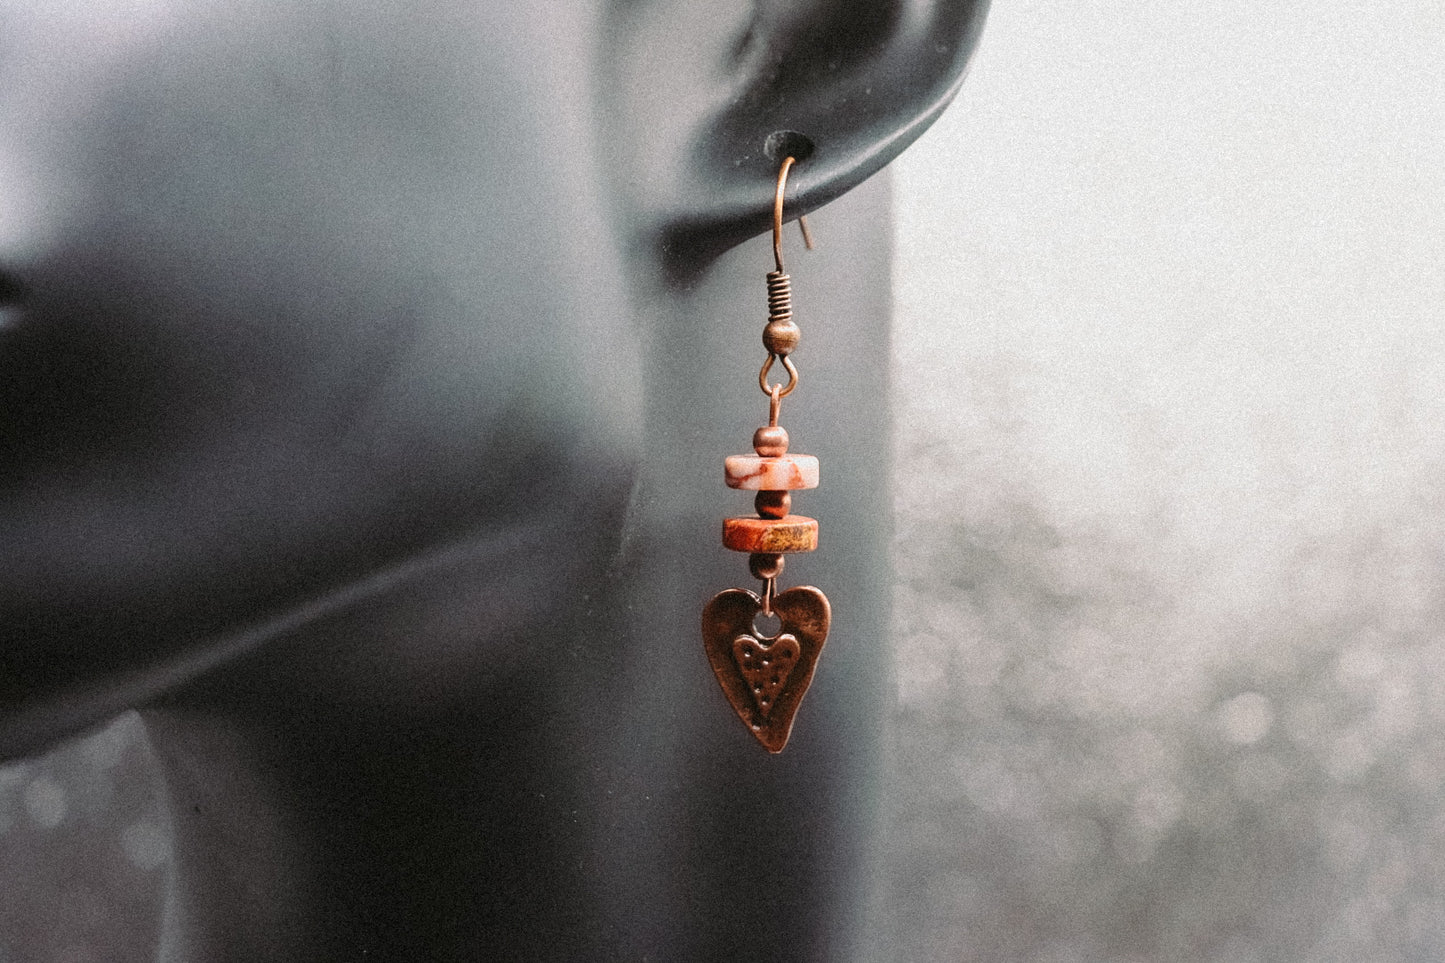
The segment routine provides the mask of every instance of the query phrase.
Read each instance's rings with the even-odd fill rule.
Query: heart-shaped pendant
[[[789,589],[775,596],[772,606],[781,623],[777,636],[767,637],[757,631],[753,622],[762,609],[760,597],[749,591],[731,588],[715,596],[704,609],[701,621],[707,657],[730,705],[768,752],[779,753],[787,743],[796,711],[809,685],[829,629],[831,614],[828,601],[819,589],[804,586]]]

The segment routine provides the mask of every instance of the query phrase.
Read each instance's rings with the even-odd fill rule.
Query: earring
[[[725,482],[730,488],[754,491],[756,515],[724,519],[723,544],[731,550],[749,553],[749,572],[762,582],[761,595],[742,589],[726,589],[708,602],[702,613],[702,631],[707,657],[730,705],[768,752],[780,753],[788,741],[796,711],[811,681],[829,629],[831,612],[828,600],[819,589],[807,585],[776,592],[776,580],[783,571],[785,554],[815,551],[819,525],[814,519],[791,514],[791,491],[818,487],[818,458],[788,452],[788,432],[778,423],[782,400],[795,390],[800,376],[790,356],[799,342],[799,329],[792,319],[791,279],[784,271],[781,244],[784,190],[794,157],[785,158],[778,174],[773,213],[773,241],[776,269],[767,275],[769,318],[762,337],[768,356],[758,376],[759,385],[769,400],[769,422],[753,434],[754,455],[736,455],[725,458]],[[778,632],[770,637],[756,627],[758,616],[778,619]],[[788,377],[786,384],[769,382],[768,374],[779,361]],[[808,248],[812,246],[805,222],[799,220]]]

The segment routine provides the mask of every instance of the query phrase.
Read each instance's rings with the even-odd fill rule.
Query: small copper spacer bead
[[[766,490],[760,490],[755,497],[755,509],[758,515],[764,518],[772,518],[779,519],[788,515],[791,508],[791,496],[788,491]]]
[[[753,435],[752,443],[757,454],[763,457],[777,457],[786,453],[789,445],[788,431],[777,424],[758,428]]]
[[[765,580],[779,577],[785,566],[785,559],[781,554],[759,553],[752,553],[749,558],[749,569],[754,578]]]
[[[772,354],[784,357],[796,349],[800,339],[800,330],[796,323],[789,320],[771,320],[766,325],[763,334],[763,345]]]

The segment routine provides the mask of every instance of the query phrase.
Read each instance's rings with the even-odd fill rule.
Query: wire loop
[[[774,363],[780,356],[771,353],[759,373],[759,386],[763,392],[771,397],[776,389],[779,398],[788,396],[796,387],[800,376],[790,357],[782,357],[782,364],[789,375],[789,379],[786,385],[769,383],[767,377]]]

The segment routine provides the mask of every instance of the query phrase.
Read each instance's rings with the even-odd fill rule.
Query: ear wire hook
[[[773,242],[776,270],[767,275],[769,321],[764,333],[764,344],[769,354],[759,373],[759,387],[771,400],[772,416],[775,420],[780,399],[790,394],[797,386],[799,374],[796,367],[789,355],[797,343],[799,331],[792,319],[791,279],[784,271],[781,240],[784,197],[788,172],[797,159],[789,155],[782,162],[778,176],[773,209]],[[787,385],[772,385],[767,380],[774,363],[780,361],[788,376]],[[812,249],[813,242],[804,217],[799,216],[799,223],[807,248]]]
[[[791,167],[796,161],[794,157],[788,156],[783,161],[779,171],[774,201],[773,216],[773,244],[776,268],[779,273],[784,271],[781,240],[783,218],[784,196],[788,173]],[[798,223],[804,239],[805,247],[811,251],[815,246],[805,216],[799,216]]]

